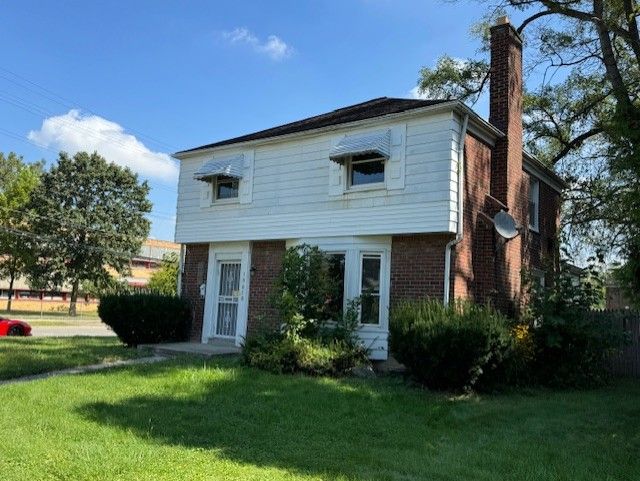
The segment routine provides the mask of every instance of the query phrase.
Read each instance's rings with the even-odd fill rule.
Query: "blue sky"
[[[422,65],[432,66],[440,54],[456,57],[474,56],[478,45],[469,35],[469,26],[485,12],[476,3],[396,0],[227,2],[169,1],[21,1],[5,1],[0,8],[3,27],[0,34],[0,151],[21,153],[27,161],[54,160],[58,150],[96,149],[111,161],[131,166],[152,184],[153,216],[152,237],[173,240],[177,177],[175,164],[167,153],[254,131],[380,96],[409,97]]]

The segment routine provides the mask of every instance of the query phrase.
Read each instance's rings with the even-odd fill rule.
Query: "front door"
[[[217,266],[218,282],[217,304],[215,307],[215,316],[214,333],[215,337],[222,338],[235,339],[237,334],[239,303],[241,295],[240,289],[241,265],[240,260],[226,261],[219,261]]]

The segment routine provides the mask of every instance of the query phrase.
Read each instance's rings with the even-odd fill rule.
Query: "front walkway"
[[[0,381],[0,386],[4,385],[20,383],[37,380],[64,375],[68,375],[88,373],[116,367],[153,363],[161,361],[165,361],[169,358],[155,354],[154,356],[134,359],[124,360],[81,366],[70,368],[52,371],[5,380]]]
[[[195,355],[205,357],[209,357],[223,355],[230,355],[239,354],[242,349],[231,343],[219,342],[203,343],[187,342],[167,343],[148,345],[141,345],[140,348],[151,348],[156,355],[170,356],[180,354]]]

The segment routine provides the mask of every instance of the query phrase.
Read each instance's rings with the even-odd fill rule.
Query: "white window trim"
[[[225,198],[217,198],[218,187],[220,176],[216,176],[214,181],[211,182],[212,188],[212,192],[211,197],[213,205],[226,204],[232,204],[239,203],[241,186],[242,179],[236,179],[238,183],[237,195],[235,197]],[[225,178],[224,182],[229,182]]]
[[[375,158],[359,160],[353,160],[353,158],[349,158],[346,162],[346,186],[345,193],[351,192],[360,191],[376,190],[385,189],[387,176],[387,161],[388,160],[381,156]],[[382,160],[383,166],[383,180],[379,182],[363,184],[352,184],[351,180],[352,178],[353,165],[356,164],[371,162],[378,162]]]
[[[380,285],[378,290],[379,314],[378,323],[365,323],[361,322],[362,310],[360,305],[358,317],[359,325],[367,327],[380,327],[383,323],[383,291],[384,263],[384,251],[360,251],[358,258],[359,264],[358,287],[358,291],[359,293],[357,297],[362,297],[363,266],[363,261],[365,257],[376,257],[380,259],[380,280],[379,278]]]
[[[539,193],[540,183],[539,179],[535,178],[530,178],[530,190],[529,197],[527,205],[529,205],[532,201],[535,205],[535,219],[532,219],[536,222],[532,222],[531,215],[529,215],[529,229],[535,232],[539,232],[540,206],[540,198]]]

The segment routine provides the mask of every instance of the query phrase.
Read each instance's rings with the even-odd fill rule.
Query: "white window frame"
[[[387,158],[380,156],[370,159],[354,160],[353,157],[349,158],[346,167],[346,191],[352,191],[375,190],[385,188],[387,175]],[[383,181],[364,184],[352,184],[353,164],[371,163],[369,162],[382,162],[383,168]]]
[[[540,204],[539,198],[540,180],[534,177],[530,177],[529,184],[529,196],[528,203],[529,209],[528,208],[529,217],[529,229],[535,232],[539,232]],[[534,217],[532,220],[531,211],[531,204],[535,205],[534,206]]]
[[[385,260],[383,251],[360,251],[358,258],[359,264],[358,287],[358,296],[362,299],[363,264],[364,259],[368,257],[371,258],[378,258],[380,262],[379,281],[379,286],[377,295],[378,299],[379,310],[378,323],[362,323],[362,307],[360,305],[358,317],[360,326],[371,326],[378,327],[383,325],[383,291],[384,263]]]
[[[240,196],[240,187],[241,179],[235,179],[232,177],[216,176],[214,181],[212,183],[212,203],[216,204],[231,203],[238,203]],[[221,177],[225,177],[223,181],[224,183],[229,182],[228,178],[238,183],[237,195],[235,197],[223,198],[218,198],[218,186],[220,182]]]

